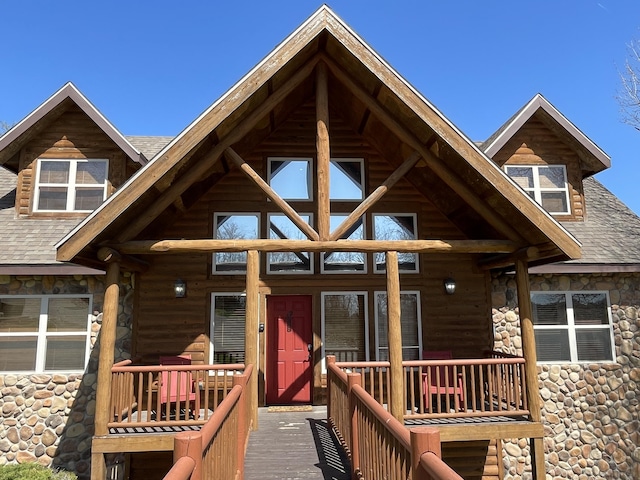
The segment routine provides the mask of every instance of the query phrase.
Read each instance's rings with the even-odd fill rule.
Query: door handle
[[[312,358],[313,347],[311,343],[309,343],[307,344],[308,356],[307,361],[310,361]]]

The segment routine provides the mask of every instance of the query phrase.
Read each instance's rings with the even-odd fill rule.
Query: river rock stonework
[[[99,338],[105,287],[103,276],[0,276],[0,295],[14,295],[91,294],[93,311],[91,329],[91,341],[92,349],[86,369],[82,374],[58,373],[0,374],[0,465],[10,463],[37,462],[46,466],[53,466],[74,472],[82,479],[90,479],[90,451],[94,425],[96,376],[99,352],[94,347]],[[121,278],[121,284],[115,357],[118,361],[129,357],[131,338],[131,324],[133,301],[133,277],[124,273]]]
[[[549,275],[530,276],[531,291],[608,291],[610,296],[616,363],[537,365],[545,436],[544,441],[547,479],[640,479],[640,317],[640,274]],[[512,276],[502,275],[493,277],[492,294],[495,350],[522,355],[517,300],[516,283]],[[531,478],[531,462],[527,440],[515,439],[504,442],[505,480],[511,480]]]

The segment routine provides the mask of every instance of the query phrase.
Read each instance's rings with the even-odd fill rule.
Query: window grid
[[[566,324],[540,324],[538,319],[534,319],[534,333],[546,333],[548,334],[554,331],[562,331],[567,333],[569,349],[569,360],[555,359],[543,360],[539,360],[539,363],[585,363],[614,362],[615,347],[613,335],[612,320],[610,303],[608,292],[604,291],[584,291],[550,292],[531,292],[532,301],[537,296],[564,295],[566,308]],[[607,325],[577,325],[573,303],[573,295],[604,295],[606,300],[606,317],[608,321]],[[597,359],[580,359],[577,337],[579,333],[589,331],[600,331],[607,330],[609,334],[609,339],[610,357]],[[536,344],[539,339],[539,335],[536,335]]]
[[[46,369],[47,351],[47,343],[49,339],[68,337],[84,338],[85,347],[84,350],[84,361],[81,368],[69,369],[63,370],[70,373],[83,371],[88,361],[91,346],[90,339],[91,324],[92,298],[90,295],[46,295],[42,296],[28,295],[1,295],[0,301],[4,300],[25,299],[29,300],[40,299],[40,309],[38,317],[38,331],[16,331],[0,332],[0,339],[5,338],[31,338],[36,340],[36,355],[34,369],[17,370],[21,372],[49,372],[62,371],[58,369]],[[54,331],[48,330],[50,311],[50,300],[65,299],[87,299],[87,319],[84,330],[68,330]],[[4,370],[0,368],[0,371],[13,372],[15,370]]]
[[[43,158],[38,160],[34,204],[34,211],[41,212],[59,212],[63,211],[72,212],[90,212],[94,209],[88,209],[76,208],[76,203],[79,198],[78,191],[102,190],[102,197],[100,203],[106,200],[107,192],[108,160],[104,159],[51,159]],[[77,178],[79,164],[89,164],[91,163],[104,165],[105,179],[100,183],[81,183]],[[65,208],[55,209],[40,208],[41,198],[41,192],[46,189],[53,189],[66,190]],[[55,163],[68,165],[68,173],[66,181],[54,182],[43,182],[40,178],[42,173],[43,163]],[[98,204],[93,208],[97,208]]]
[[[516,183],[536,201],[541,206],[545,205],[543,194],[548,193],[552,194],[554,193],[561,194],[564,198],[565,210],[547,210],[551,214],[570,214],[571,210],[569,198],[566,169],[565,165],[513,165],[505,167],[507,174],[511,175],[510,171],[512,172],[518,169],[530,169],[532,173],[532,179],[533,185],[526,186],[516,180]],[[547,169],[561,169],[563,176],[563,187],[543,187],[541,184],[541,171]]]
[[[422,349],[421,314],[420,291],[400,291],[401,303],[401,323],[406,314],[402,312],[402,296],[406,297],[411,296],[415,297],[415,303],[416,307],[415,316],[416,326],[415,335],[417,342],[409,344],[405,344],[405,340],[410,334],[405,327],[402,330],[402,342],[403,360],[420,360]],[[381,346],[381,325],[382,319],[380,318],[379,303],[382,298],[387,298],[387,292],[381,291],[374,292],[375,304],[375,333],[376,355],[376,360],[380,361],[382,357],[381,351],[388,351],[388,346]],[[408,351],[415,351],[415,355],[409,356],[404,355]],[[384,322],[388,321],[386,311],[384,314]],[[388,331],[388,324],[385,324],[385,336]]]

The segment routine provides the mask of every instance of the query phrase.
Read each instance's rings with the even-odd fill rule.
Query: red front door
[[[267,301],[268,340],[267,351],[266,400],[269,405],[300,403],[311,403],[311,383],[313,376],[311,345],[312,347],[312,307],[311,296],[303,295],[292,295],[290,296],[268,296]]]

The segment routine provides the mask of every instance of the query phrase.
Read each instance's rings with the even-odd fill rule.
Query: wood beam
[[[329,126],[329,107],[328,92],[327,69],[325,64],[321,62],[317,65],[316,74],[316,130],[317,170],[317,218],[318,232],[321,240],[328,240],[330,233],[330,149]]]
[[[225,149],[239,141],[263,118],[267,115],[312,73],[318,61],[318,57],[314,57],[298,70],[278,89],[261,103],[234,128],[214,146],[210,152],[170,185],[151,206],[145,210],[144,214],[138,217],[120,234],[116,238],[118,242],[128,241],[143,230],[148,225],[193,183],[204,176],[211,167],[212,163],[217,162]]]
[[[394,241],[382,240],[349,240],[327,241],[263,239],[233,240],[204,239],[190,240],[132,241],[126,243],[110,245],[116,250],[124,254],[189,253],[238,252],[253,250],[264,252],[324,252],[328,251],[351,252],[380,252],[392,249],[399,252],[418,253],[434,253],[438,254],[447,253],[470,254],[495,253],[512,253],[520,247],[509,240],[401,240]]]
[[[408,130],[403,126],[375,99],[329,58],[323,54],[322,58],[334,76],[346,86],[378,119],[384,123],[394,135],[420,153],[430,169],[434,171],[445,183],[464,199],[467,204],[475,210],[495,228],[505,233],[513,241],[522,242],[523,238],[519,234],[506,220],[501,217],[478,195],[461,181],[459,177],[447,167],[441,159],[436,156]]]
[[[128,255],[123,255],[110,247],[101,247],[97,253],[97,257],[100,262],[109,263],[118,262],[123,270],[135,272],[143,272],[147,270],[149,265],[147,262]]]
[[[518,258],[526,259],[528,261],[538,257],[539,253],[539,249],[534,246],[526,247],[511,254],[500,254],[478,261],[477,266],[484,270],[489,270],[499,268],[503,268],[515,265]]]
[[[387,193],[389,189],[407,173],[417,163],[421,156],[418,152],[413,152],[395,171],[362,202],[356,208],[331,234],[329,239],[333,241],[340,240],[345,233],[358,221],[360,217],[364,214],[379,200]]]
[[[310,240],[318,240],[319,236],[317,232],[283,199],[269,186],[247,162],[231,148],[227,148],[224,155],[252,180],[254,184],[260,188],[267,196]]]
[[[386,258],[387,307],[387,324],[388,348],[390,367],[390,386],[391,390],[390,395],[390,414],[399,421],[404,422],[405,405],[404,398],[404,376],[402,362],[401,306],[400,297],[400,289],[398,259],[398,252],[394,251],[386,251]]]

